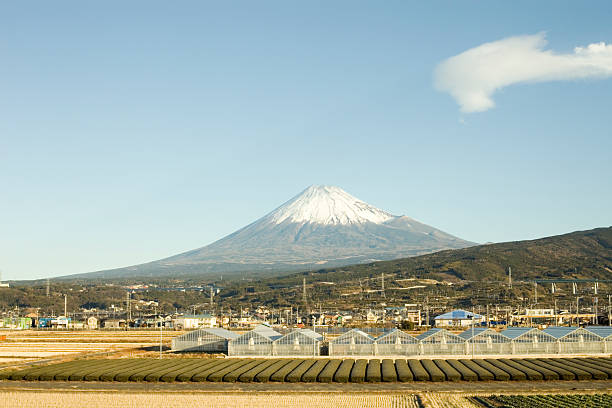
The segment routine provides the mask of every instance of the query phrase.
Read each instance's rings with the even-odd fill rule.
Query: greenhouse
[[[354,329],[345,333],[333,340],[329,342],[329,355],[374,355],[374,343],[375,339],[371,336],[358,329]]]
[[[275,341],[283,336],[266,325],[260,325],[252,330],[230,341],[228,347],[228,356],[270,356],[275,354]]]
[[[525,327],[510,327],[501,332],[501,334],[511,339],[511,350],[512,354],[540,354],[557,353],[557,339],[551,335],[535,328]]]
[[[545,333],[549,334],[557,339],[557,352],[562,354],[583,353],[599,353],[603,352],[603,348],[602,337],[590,331],[580,327],[550,327],[543,330]]]
[[[465,354],[465,345],[466,341],[462,338],[444,329],[436,328],[432,328],[426,332],[416,337],[420,342],[420,350],[419,354],[424,355],[461,355]]]
[[[495,354],[511,354],[511,339],[490,328],[475,328],[473,329],[468,329],[458,335],[466,341],[466,354],[476,354],[480,355]]]
[[[612,353],[612,327],[608,326],[587,326],[584,328],[588,331],[593,333],[597,335],[601,338],[601,352],[606,353]]]
[[[309,329],[297,329],[283,336],[275,341],[275,355],[282,356],[320,356],[320,344],[323,339],[323,336]]]
[[[404,332],[397,329],[394,329],[389,332],[378,337],[375,341],[374,348],[374,354],[383,356],[404,355],[417,355],[419,350],[419,341],[414,337]]]
[[[172,351],[195,352],[209,352],[228,353],[228,342],[239,337],[239,335],[221,328],[207,328],[205,329],[194,330],[172,339]]]

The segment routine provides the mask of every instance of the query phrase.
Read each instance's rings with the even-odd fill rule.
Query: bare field
[[[202,394],[168,393],[87,392],[79,391],[52,392],[28,391],[0,392],[0,407],[23,408],[37,407],[56,408],[80,408],[85,406],[89,408],[97,408],[130,407],[165,408],[169,406],[180,407],[200,407],[207,408],[230,407],[257,407],[294,408],[300,407],[319,408],[356,408],[361,407],[384,408],[419,408],[415,395],[405,394],[375,394],[315,393],[272,394],[266,393],[251,394],[237,393]]]
[[[151,349],[160,345],[160,335],[159,331],[141,330],[116,331],[98,330],[85,331],[57,330],[42,331],[32,330],[23,331],[3,331],[2,334],[7,338],[0,342],[0,358],[6,359],[11,358],[45,358],[111,352],[132,351],[137,354],[142,350]],[[164,331],[163,336],[163,343],[165,347],[169,347],[172,338],[183,333],[182,331]]]
[[[116,389],[72,389],[62,388],[54,390],[42,389],[5,389],[0,388],[0,408],[60,407],[73,408],[81,407],[96,408],[133,407],[162,408],[173,406],[179,408],[202,407],[206,408],[241,407],[310,408],[359,408],[363,407],[384,408],[474,408],[483,407],[480,403],[469,399],[474,396],[489,397],[500,392],[465,392],[461,390],[436,392],[419,390],[380,390],[320,391],[291,390],[247,391],[229,390],[225,391],[173,391]],[[525,391],[505,389],[506,394],[517,396],[529,396],[537,401],[544,400],[564,400],[559,396],[570,396],[570,400],[585,400],[585,396],[598,394],[600,398],[609,398],[610,390],[606,391],[568,389],[554,392],[538,390]]]

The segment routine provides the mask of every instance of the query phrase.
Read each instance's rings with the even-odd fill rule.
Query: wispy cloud
[[[583,78],[604,78],[612,76],[612,44],[595,43],[582,47],[576,47],[573,53],[559,54],[544,48],[547,43],[544,32],[534,35],[517,36],[483,44],[447,59],[436,67],[434,78],[436,88],[441,91],[448,92],[456,101],[464,113],[485,111],[495,106],[491,95],[496,91],[510,85],[520,83],[578,79]]]

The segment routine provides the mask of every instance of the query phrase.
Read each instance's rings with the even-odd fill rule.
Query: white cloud
[[[496,91],[510,85],[520,83],[578,79],[579,78],[604,78],[612,76],[612,44],[594,43],[584,47],[576,47],[573,53],[559,54],[543,49],[547,43],[543,32],[535,35],[515,36],[477,46],[442,62],[436,68],[434,76],[435,85],[438,90],[448,92],[460,106],[464,113],[484,111],[496,106],[491,95]]]

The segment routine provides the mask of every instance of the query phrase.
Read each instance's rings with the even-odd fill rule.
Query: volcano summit
[[[136,266],[87,274],[90,277],[117,277],[142,275],[177,275],[228,272],[303,269],[314,265],[318,267],[335,266],[412,256],[448,249],[464,248],[475,244],[458,238],[406,216],[395,216],[354,197],[340,188],[332,186],[310,186],[298,195],[257,221],[207,246],[164,259]]]

